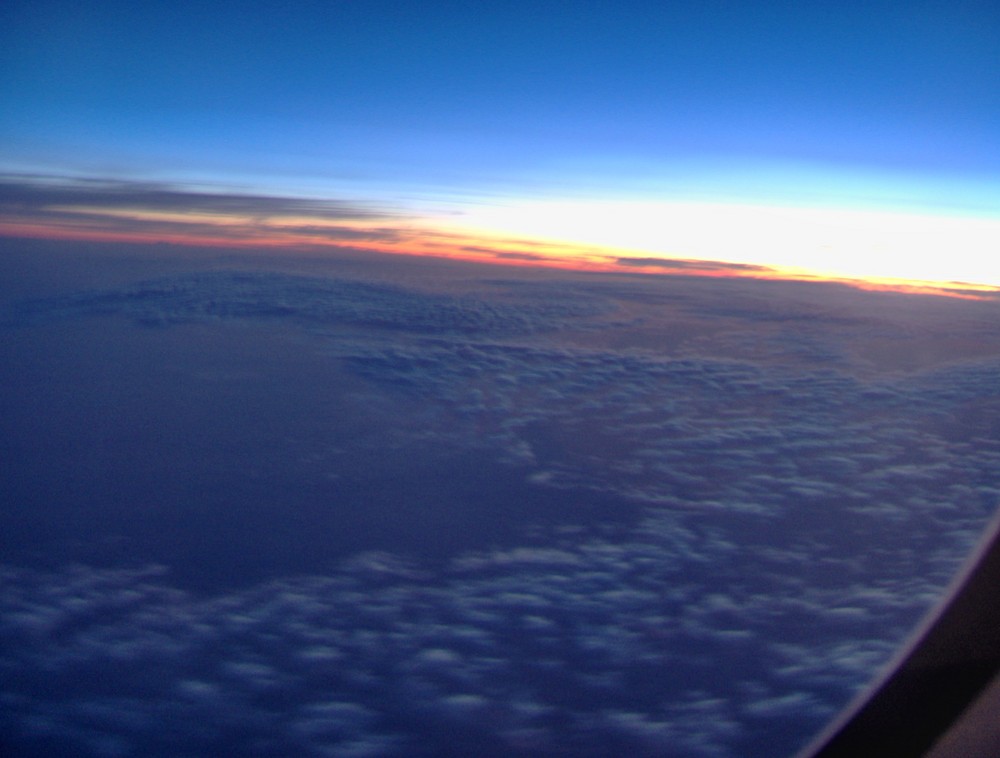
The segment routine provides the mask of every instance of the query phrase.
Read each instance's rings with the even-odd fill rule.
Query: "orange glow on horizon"
[[[373,224],[368,220],[302,217],[278,217],[264,221],[234,214],[163,211],[128,212],[118,209],[75,208],[60,219],[43,224],[33,219],[0,221],[0,236],[101,242],[268,249],[295,248],[300,250],[349,249],[401,255],[436,257],[498,265],[640,275],[804,281],[838,283],[869,290],[938,295],[975,300],[1000,293],[1000,285],[873,276],[846,276],[794,266],[768,265],[656,255],[645,250],[586,244],[525,235],[511,236],[492,231],[476,233],[460,227],[443,228],[427,222]],[[150,228],[122,228],[130,224]]]
[[[652,259],[673,259],[718,262],[739,267],[761,267],[782,273],[834,279],[932,282],[950,285],[960,280],[995,291],[1000,285],[1000,217],[985,215],[953,215],[873,209],[674,201],[512,200],[469,209],[457,219],[439,219],[473,236],[516,233],[532,239],[587,242],[602,249],[638,251]]]

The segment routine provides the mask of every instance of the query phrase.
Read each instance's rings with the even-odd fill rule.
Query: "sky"
[[[1000,287],[1000,14],[993,2],[393,2],[239,3],[127,2],[78,3],[12,0],[0,10],[0,233],[15,235],[286,245],[348,245],[399,252],[661,272],[688,271],[929,280]]]

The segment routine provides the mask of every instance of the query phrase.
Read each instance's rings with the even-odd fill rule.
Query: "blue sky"
[[[520,203],[535,202],[689,203],[825,207],[997,218],[1000,213],[1000,6],[987,2],[844,3],[720,2],[321,2],[279,7],[270,3],[70,3],[13,1],[0,12],[0,172],[159,183],[194,188],[354,201],[479,226],[480,210],[513,209],[493,232],[528,233],[533,225],[520,223]],[[552,229],[553,240],[573,233]]]

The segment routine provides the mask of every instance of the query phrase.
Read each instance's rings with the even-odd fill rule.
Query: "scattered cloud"
[[[926,370],[868,372],[847,343],[872,325],[860,317],[839,323],[793,303],[776,311],[769,297],[715,298],[661,289],[622,289],[620,283],[476,281],[449,295],[394,284],[265,272],[224,271],[176,276],[22,303],[8,312],[5,324],[22,327],[110,315],[158,324],[280,322],[307,332],[348,378],[396,416],[397,458],[419,447],[484,451],[540,493],[570,492],[581,509],[589,495],[632,514],[627,520],[590,522],[583,512],[551,521],[527,519],[513,543],[461,549],[433,566],[387,551],[353,554],[326,576],[285,576],[208,596],[182,591],[166,568],[2,567],[0,601],[3,737],[9,744],[106,755],[226,751],[243,754],[411,755],[450,751],[481,755],[609,754],[723,756],[791,752],[865,684],[947,583],[1000,497],[1000,448],[991,435],[996,416],[997,356],[936,363]],[[677,317],[701,328],[700,336],[669,350],[634,338],[645,319]],[[754,333],[760,341],[734,356],[727,351]],[[786,314],[812,312],[808,330]]]
[[[140,282],[128,288],[110,291],[85,291],[59,297],[21,302],[0,315],[8,325],[25,325],[87,316],[121,314],[147,325],[203,321],[220,321],[240,319],[279,320],[312,327],[353,325],[433,336],[475,335],[495,337],[521,335],[561,328],[568,319],[600,315],[601,304],[564,298],[542,302],[499,303],[468,296],[423,293],[386,284],[261,272],[224,271],[192,274]]]

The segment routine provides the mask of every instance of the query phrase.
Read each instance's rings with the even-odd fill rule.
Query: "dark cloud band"
[[[280,216],[301,216],[329,220],[368,219],[386,219],[398,217],[391,213],[344,202],[303,198],[221,192],[196,192],[165,183],[134,182],[93,178],[83,179],[7,175],[0,177],[0,209],[21,214],[66,209],[136,210],[183,213],[216,213],[265,218]]]

